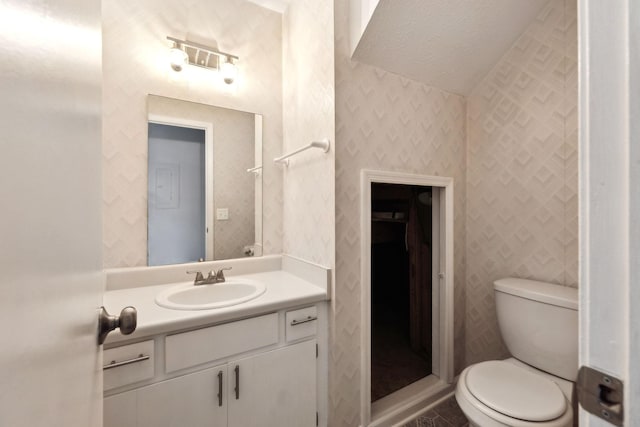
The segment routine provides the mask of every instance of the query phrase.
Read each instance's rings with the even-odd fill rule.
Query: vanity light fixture
[[[186,52],[179,47],[178,43],[174,43],[174,45],[171,49],[169,59],[170,57],[170,64],[173,70],[180,72],[183,68],[188,62],[188,56]]]
[[[221,63],[220,70],[224,82],[228,84],[232,84],[236,78],[238,73],[238,70],[231,57],[227,56],[225,60]]]
[[[226,84],[232,84],[238,76],[238,70],[235,62],[239,57],[225,52],[222,52],[214,48],[190,41],[182,40],[167,36],[167,39],[174,43],[170,52],[170,62],[172,69],[178,72],[182,70],[185,64],[187,64],[218,71]]]

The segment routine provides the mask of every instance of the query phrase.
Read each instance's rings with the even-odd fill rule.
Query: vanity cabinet
[[[119,392],[104,398],[104,427],[225,427],[280,427],[284,426],[315,427],[317,422],[317,341],[315,335],[315,321],[310,321],[309,307],[298,311],[281,312],[183,333],[156,338],[155,364],[157,373],[152,380],[143,381],[141,387]],[[294,342],[285,338],[287,326],[297,319],[304,333]],[[123,345],[107,351],[136,355],[141,344],[148,345],[149,341],[129,345],[138,347],[128,353]],[[171,356],[180,347],[187,354],[183,357]],[[201,359],[209,353],[209,364]],[[136,364],[125,365],[130,372]],[[134,384],[114,389],[132,388]],[[199,355],[191,354],[196,349]],[[311,313],[315,315],[315,306]]]
[[[227,426],[227,414],[225,401],[218,405],[218,389],[219,373],[226,373],[226,366],[220,366],[160,382],[155,384],[105,398],[104,403],[104,427],[144,427],[223,426]]]
[[[236,361],[229,364],[228,401],[228,418],[230,427],[254,426],[269,427],[295,426],[304,427],[312,427],[316,425],[316,341],[312,340],[297,344]],[[239,395],[235,394],[236,371],[239,375]]]

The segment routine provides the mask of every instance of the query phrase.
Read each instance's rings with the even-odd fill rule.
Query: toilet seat
[[[537,422],[553,420],[561,416],[567,409],[566,401],[562,392],[554,382],[507,362],[501,361],[490,361],[473,365],[466,375],[466,386],[474,397],[490,408],[509,417],[529,421]]]
[[[565,408],[564,412],[556,418],[544,421],[539,421],[527,420],[510,416],[496,410],[484,403],[471,392],[468,385],[468,377],[469,371],[480,364],[467,367],[461,374],[457,385],[455,395],[459,405],[469,420],[471,426],[492,427],[571,427],[573,424],[573,410],[570,404],[567,400],[566,393],[562,394],[564,402]],[[494,361],[497,362],[515,365],[516,369],[521,369],[525,371],[536,371],[532,368],[518,366],[519,362],[515,362],[510,359],[503,361]],[[505,389],[494,377],[490,388],[497,389]],[[534,375],[539,375],[546,381],[553,382],[550,375],[540,372],[540,374],[528,372]],[[512,372],[506,370],[500,372]],[[482,395],[486,401],[487,397]]]

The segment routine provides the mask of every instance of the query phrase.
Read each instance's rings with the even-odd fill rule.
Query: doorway
[[[206,234],[205,199],[206,195],[205,172],[205,130],[154,123],[149,123],[148,128],[148,265],[152,266],[202,261],[206,258]]]
[[[373,183],[371,190],[371,398],[374,402],[432,374],[432,264],[434,260],[432,234],[432,227],[439,225],[432,223],[432,187],[427,187],[397,184]]]
[[[147,261],[149,266],[214,260],[213,198],[214,185],[213,178],[213,127],[211,123],[149,114],[148,123],[148,186]]]
[[[361,174],[361,275],[362,279],[361,344],[361,425],[366,426],[388,425],[393,418],[422,404],[426,404],[449,386],[453,380],[453,178],[389,172],[363,170]]]

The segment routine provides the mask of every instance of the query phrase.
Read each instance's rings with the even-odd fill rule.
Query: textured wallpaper
[[[103,217],[104,267],[146,266],[147,218],[147,120],[146,95],[153,94],[263,114],[264,159],[277,157],[282,151],[282,15],[243,0],[141,0],[133,2],[125,0],[103,1]],[[219,81],[215,73],[195,67],[187,67],[179,74],[169,68],[167,56],[169,45],[165,36],[185,38],[234,53],[240,57],[238,82],[230,88]],[[280,166],[265,161],[263,173],[263,240],[265,253],[282,253],[282,172]]]
[[[493,281],[500,278],[511,276],[540,280],[577,287],[578,275],[577,47],[576,0],[552,0],[468,98],[467,215],[466,364],[508,355],[499,333],[495,311]]]
[[[260,181],[260,176],[245,171],[255,166],[255,114],[202,104],[182,101],[164,97],[148,96],[148,114],[189,119],[213,124],[213,179],[214,189],[212,213],[214,217],[214,260],[244,257],[243,251],[244,245],[253,245],[255,241],[256,218],[261,216],[261,204],[255,205],[256,180]],[[227,208],[229,212],[229,220],[217,220],[215,213],[216,208]],[[263,163],[261,158],[258,164]]]
[[[332,329],[330,386],[331,426],[357,426],[359,422],[360,398],[360,305],[361,292],[360,269],[360,170],[364,168],[453,177],[455,198],[455,329],[456,370],[463,368],[464,346],[464,314],[465,254],[466,142],[465,125],[466,103],[464,98],[398,76],[370,66],[357,63],[349,60],[348,14],[349,0],[335,0],[336,66],[336,275]]]
[[[283,18],[283,87],[284,91],[283,108],[284,151],[288,152],[323,138],[330,138],[331,148],[328,154],[313,148],[291,158],[288,167],[281,166],[284,172],[284,209],[284,252],[309,261],[332,268],[334,264],[335,249],[335,114],[333,0],[297,0],[290,4]]]

